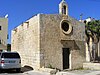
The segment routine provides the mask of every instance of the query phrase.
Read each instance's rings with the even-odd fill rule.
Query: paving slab
[[[24,72],[24,74],[29,75],[49,75],[51,74],[47,72],[35,71],[34,70],[32,71]]]
[[[96,71],[86,74],[83,75],[100,75],[100,71]]]
[[[69,71],[63,72],[59,72],[55,75],[100,75],[100,71],[90,70],[75,70],[73,71]]]

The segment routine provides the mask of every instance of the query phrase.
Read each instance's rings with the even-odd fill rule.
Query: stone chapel
[[[11,39],[12,48],[11,46],[12,51],[16,51],[20,54],[21,58],[22,66],[26,66],[25,65],[32,67],[34,69],[38,69],[43,67],[48,68],[50,67],[60,69],[60,70],[67,69],[74,69],[81,68],[86,60],[85,45],[85,24],[80,22],[77,20],[69,16],[68,11],[68,4],[63,0],[62,0],[59,5],[59,14],[38,14],[33,17],[29,19],[25,22],[19,25],[19,26],[12,30],[12,41]]]

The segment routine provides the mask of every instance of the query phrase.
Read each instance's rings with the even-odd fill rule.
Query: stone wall
[[[12,51],[18,51],[20,53],[22,60],[22,65],[28,65],[34,68],[49,67],[61,69],[63,69],[63,61],[62,48],[70,48],[70,50],[71,56],[69,62],[70,60],[70,69],[72,69],[82,67],[82,65],[85,60],[85,47],[84,43],[85,35],[85,25],[74,19],[68,16],[69,17],[65,19],[72,25],[73,29],[73,30],[70,34],[66,35],[62,32],[61,25],[60,27],[61,22],[63,19],[62,15],[56,14],[40,14],[28,20],[24,23],[16,28],[12,31]],[[73,62],[74,60],[74,64]]]
[[[11,36],[12,40],[11,41],[12,45],[11,49],[12,51],[16,51],[20,54],[22,61],[22,66],[23,66],[27,65],[32,67],[35,68],[39,68],[40,66],[40,38],[39,33],[40,35],[39,28],[39,14],[35,16],[23,23],[17,27],[13,30],[12,31],[12,38]]]
[[[63,64],[62,49],[62,48],[66,47],[64,48],[70,48],[71,52],[71,57],[70,61],[71,67],[70,67],[71,69],[82,67],[82,65],[85,60],[85,46],[84,42],[85,38],[85,25],[82,23],[81,23],[78,21],[70,17],[69,16],[67,20],[71,23],[71,24],[73,28],[73,32],[71,34],[67,35],[65,35],[62,31],[60,27],[61,27],[60,24],[62,23],[60,23],[63,19],[61,15],[54,14],[52,15],[46,15],[42,14],[40,17],[40,22],[41,26],[40,24],[41,28],[40,26],[41,38],[40,47],[41,53],[43,56],[43,58],[41,62],[41,66],[45,65],[45,67],[49,67],[50,65],[54,68],[63,69]],[[76,58],[76,62],[74,64],[73,62]],[[72,42],[73,41],[75,42]]]
[[[0,18],[0,24],[1,28],[0,33],[0,38],[1,42],[0,46],[0,50],[7,50],[7,41],[8,29],[8,18]]]
[[[65,20],[69,20],[68,21],[72,27],[72,31],[69,35],[65,35],[62,31],[62,29],[60,29],[60,36],[61,40],[74,40],[81,41],[85,41],[85,24],[80,22],[73,18],[69,17]],[[62,20],[63,20],[63,19],[62,18]]]
[[[97,50],[98,54],[98,60],[100,60],[100,39],[99,37],[99,41],[97,45],[97,49],[98,51]]]
[[[41,61],[41,66],[45,65],[43,66],[47,67],[51,67],[50,66],[53,68],[56,68],[54,67],[59,68],[61,69],[62,67],[62,53],[61,49],[62,51],[62,46],[60,42],[61,41],[60,38],[60,29],[59,25],[60,27],[61,16],[59,15],[54,14],[56,15],[50,15],[52,14],[46,15],[42,14],[40,17],[40,22],[41,26],[40,24],[41,39],[40,46],[41,54],[44,54],[44,60]]]
[[[88,62],[87,63],[83,63],[83,68],[85,69],[96,70],[100,70],[100,63],[96,63]]]
[[[83,68],[83,64],[86,60],[86,56],[85,52],[86,54],[85,49],[85,42],[81,41],[74,41],[74,47],[71,52],[71,67],[72,69],[76,69]]]

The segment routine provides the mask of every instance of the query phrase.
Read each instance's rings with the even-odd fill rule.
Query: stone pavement
[[[62,72],[64,71],[58,72],[56,74],[52,74],[54,75],[100,75],[100,71],[98,70],[99,71],[93,70],[73,70],[75,71],[70,71]],[[22,73],[25,75],[51,75],[50,73],[46,72],[34,71],[29,71],[27,72]]]
[[[59,72],[55,75],[100,75],[100,71],[98,70],[99,71],[91,70],[75,70],[73,71],[69,71],[63,72]]]
[[[52,69],[47,69],[43,71],[42,69],[42,71],[38,70],[40,71],[31,70],[23,69],[25,70],[21,73],[20,73],[12,72],[14,71],[4,73],[0,73],[0,75],[100,75],[100,70],[70,70],[72,71],[69,70],[65,71],[67,70],[58,72],[55,74],[50,74],[51,72],[50,71],[52,71],[52,72],[55,73],[55,72],[53,72],[54,70],[55,71],[54,69],[53,71],[51,70]]]
[[[47,72],[35,71],[34,70],[32,71],[25,72],[22,74],[27,75],[49,75],[51,74]]]

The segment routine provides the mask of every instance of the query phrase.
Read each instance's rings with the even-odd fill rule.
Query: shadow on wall
[[[78,47],[79,43],[78,42],[78,45],[76,41],[74,41],[74,49],[76,50],[80,50],[79,45]]]
[[[100,64],[100,56],[99,55],[96,59],[96,61],[97,59]]]
[[[63,45],[63,47],[67,48],[71,48],[73,50],[80,50],[80,49],[78,45],[80,44],[73,40],[61,40],[61,42]]]

